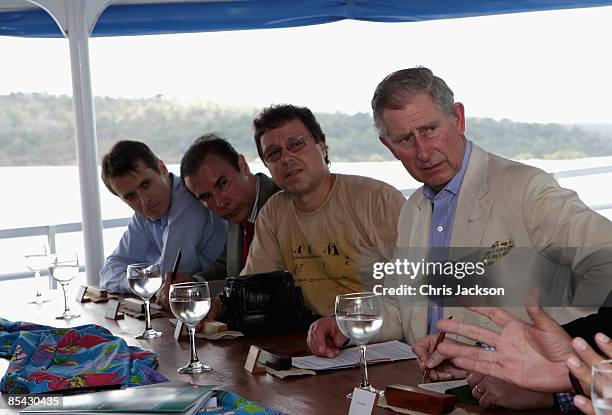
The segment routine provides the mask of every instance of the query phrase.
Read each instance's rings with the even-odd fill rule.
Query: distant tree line
[[[257,157],[251,124],[260,109],[256,108],[225,107],[211,103],[187,103],[158,97],[146,99],[120,99],[101,97],[95,98],[97,134],[100,155],[104,154],[116,140],[135,139],[145,141],[168,163],[177,163],[183,153],[194,139],[207,132],[216,132],[225,137],[250,160]],[[72,99],[66,96],[15,93],[8,95],[0,95],[0,166],[76,164]],[[527,123],[483,118],[469,118],[467,122],[467,134],[469,138],[489,151],[515,159],[538,158],[557,159],[612,155],[612,125],[572,125]],[[337,112],[315,114],[325,131],[332,161],[375,161],[392,159],[389,153],[378,140],[371,115],[364,113],[349,115]]]

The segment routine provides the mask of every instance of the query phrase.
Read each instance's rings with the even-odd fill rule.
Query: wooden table
[[[113,321],[104,317],[104,304],[87,303],[83,304],[72,303],[71,308],[81,313],[81,317],[69,322],[55,320],[54,316],[61,313],[63,305],[60,289],[52,293],[53,301],[40,305],[27,304],[31,291],[30,281],[0,282],[0,317],[14,321],[22,320],[59,327],[71,327],[92,323],[106,327],[114,334],[125,339],[129,345],[134,345],[157,353],[159,360],[158,371],[171,380],[189,381],[199,384],[217,384],[248,399],[290,414],[347,414],[350,403],[344,396],[361,381],[361,373],[359,368],[332,371],[310,376],[291,377],[282,380],[269,374],[253,375],[243,370],[244,363],[251,344],[295,356],[308,354],[303,332],[280,336],[245,337],[237,339],[211,342],[200,339],[196,339],[199,359],[213,367],[213,372],[199,375],[178,375],[175,369],[189,362],[189,342],[187,338],[178,342],[173,337],[173,329],[166,318],[153,319],[152,326],[165,334],[162,338],[151,340],[137,340],[133,337],[143,331],[144,322],[127,316],[124,320]],[[388,384],[400,384],[415,385],[419,383],[421,375],[415,360],[373,365],[368,368],[370,381],[377,387],[382,388]],[[461,406],[471,413],[518,413],[504,410],[487,411],[476,407]],[[0,413],[16,413],[6,408],[6,398],[0,401]],[[8,360],[0,359],[0,374],[4,373],[8,365]],[[376,408],[374,414],[392,414],[392,411]],[[544,411],[519,412],[522,413],[555,413]]]

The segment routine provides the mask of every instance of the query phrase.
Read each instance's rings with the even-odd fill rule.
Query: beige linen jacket
[[[550,303],[558,307],[547,309],[561,324],[596,310],[612,289],[612,222],[588,208],[573,191],[561,188],[550,175],[539,169],[493,155],[474,144],[459,194],[450,247],[464,247],[468,249],[487,248],[497,241],[512,240],[515,247],[509,254],[490,267],[492,274],[497,274],[496,283],[501,283],[511,290],[526,286],[531,279],[544,278],[547,293],[556,299]],[[385,314],[382,332],[376,340],[403,339],[410,344],[427,334],[427,298],[412,298],[408,302],[406,297],[386,296],[385,301]],[[430,201],[424,196],[421,188],[406,201],[399,217],[397,247],[409,260],[419,261],[423,256],[428,243],[432,210]],[[462,307],[445,307],[445,318],[452,314],[454,319],[484,326],[491,324],[487,319]],[[392,275],[384,277],[385,287],[395,287],[406,282],[400,277]],[[518,316],[526,316],[523,307],[516,303],[514,307],[505,307]],[[541,275],[545,269],[546,279]]]

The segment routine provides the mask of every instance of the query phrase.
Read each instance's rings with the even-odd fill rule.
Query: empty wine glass
[[[140,335],[135,339],[151,339],[161,337],[164,333],[153,330],[151,325],[150,308],[150,299],[158,292],[162,285],[163,281],[163,277],[161,271],[160,262],[151,263],[146,263],[132,264],[127,266],[127,272],[128,286],[133,293],[143,299],[145,306],[146,323],[144,332]]]
[[[602,360],[593,364],[592,369],[591,396],[594,409],[597,415],[612,415],[612,360]]]
[[[372,292],[364,292],[362,293],[356,293],[337,295],[335,305],[336,320],[339,328],[343,334],[359,345],[361,350],[361,356],[360,360],[362,371],[362,381],[359,388],[383,395],[382,391],[376,389],[369,383],[367,370],[366,349],[366,343],[378,334],[382,327],[383,319],[383,308],[381,298]],[[352,392],[347,395],[348,400],[352,398]]]
[[[49,267],[51,258],[50,257],[46,245],[43,245],[43,250],[40,252],[22,256],[25,261],[25,266],[34,273],[35,297],[27,303],[31,304],[41,304],[50,300],[43,295],[40,289],[40,271]]]
[[[196,350],[195,343],[195,327],[207,314],[211,306],[211,302],[209,288],[207,282],[184,282],[184,283],[171,284],[169,294],[171,311],[177,319],[184,323],[189,328],[191,355],[189,364],[178,369],[177,372],[183,374],[190,374],[206,372],[213,369],[199,361]]]
[[[61,284],[64,298],[64,311],[62,315],[56,317],[56,319],[67,319],[67,320],[79,317],[81,315],[72,313],[69,307],[67,297],[67,288],[71,280],[77,276],[80,270],[79,260],[77,254],[65,256],[53,254],[50,255],[51,261],[49,269],[52,277]]]

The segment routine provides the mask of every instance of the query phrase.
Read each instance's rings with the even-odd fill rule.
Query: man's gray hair
[[[454,114],[454,95],[452,91],[442,79],[434,75],[430,69],[423,67],[414,67],[416,68],[403,69],[392,73],[386,77],[380,82],[375,91],[371,102],[375,125],[380,136],[386,138],[387,134],[383,121],[383,113],[385,109],[403,109],[411,98],[420,93],[426,93],[430,95],[435,105],[443,112],[451,116]]]

